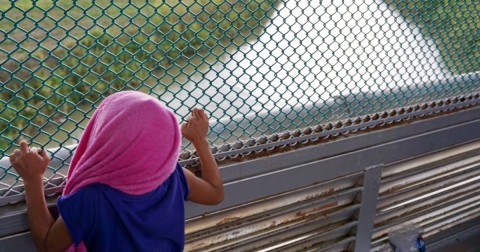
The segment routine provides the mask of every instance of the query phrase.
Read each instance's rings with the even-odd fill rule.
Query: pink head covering
[[[149,95],[134,91],[123,91],[111,95],[102,102],[94,113],[82,135],[70,165],[67,176],[67,181],[63,194],[70,194],[82,187],[94,183],[103,183],[129,194],[138,195],[152,191],[164,182],[174,170],[179,154],[181,142],[181,136],[178,124],[173,112],[163,104]]]

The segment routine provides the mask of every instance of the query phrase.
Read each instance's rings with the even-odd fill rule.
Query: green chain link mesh
[[[23,139],[50,148],[75,144],[95,107],[104,97],[120,90],[135,89],[158,97],[176,112],[181,122],[193,106],[205,107],[213,121],[210,140],[218,145],[323,123],[436,99],[478,91],[480,64],[480,2],[476,0],[403,0],[364,0],[331,1],[285,0],[177,0],[157,1],[129,0],[105,1],[0,0],[0,148],[4,157]],[[19,183],[19,178],[11,167],[2,164],[0,182],[8,189]],[[60,165],[48,167],[51,178],[64,163],[61,159]],[[357,105],[341,106],[347,100]],[[3,189],[0,196],[12,192]]]

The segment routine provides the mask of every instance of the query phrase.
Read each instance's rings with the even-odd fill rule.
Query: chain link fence
[[[325,1],[291,0],[186,0],[148,1],[138,0],[100,1],[82,0],[74,1],[26,0],[12,1],[0,0],[0,149],[5,157],[23,139],[37,146],[46,146],[55,157],[47,174],[47,185],[63,179],[62,172],[91,114],[102,99],[119,90],[134,89],[156,96],[175,111],[180,122],[185,119],[193,106],[205,107],[212,121],[209,138],[214,145],[214,153],[238,151],[243,148],[254,150],[274,146],[279,139],[291,142],[308,134],[343,129],[368,123],[372,118],[361,117],[372,113],[397,109],[383,118],[390,118],[412,112],[421,114],[431,108],[418,105],[434,101],[449,108],[465,101],[478,99],[480,72],[480,3],[476,1],[371,0]],[[21,193],[21,181],[4,157],[0,164],[0,197]],[[190,159],[193,153],[187,152],[181,158]]]

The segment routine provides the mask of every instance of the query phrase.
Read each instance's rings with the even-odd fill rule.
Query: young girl
[[[43,190],[43,175],[50,160],[46,151],[34,147],[30,148],[26,142],[22,142],[10,157],[12,165],[24,181],[28,217],[34,242],[39,251],[62,251],[66,250],[89,251],[182,251],[184,244],[184,199],[203,204],[217,204],[223,200],[223,187],[217,164],[211,152],[207,138],[208,126],[208,118],[202,109],[193,109],[191,116],[180,128],[172,111],[151,96],[136,91],[124,91],[110,95],[100,104],[87,125],[71,161],[63,194],[57,201],[60,217],[54,220],[47,208]],[[181,135],[192,142],[199,156],[202,169],[202,178],[197,177],[189,171],[182,168],[177,162],[181,144]]]

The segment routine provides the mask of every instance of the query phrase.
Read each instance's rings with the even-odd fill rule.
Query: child
[[[71,161],[63,194],[58,200],[59,218],[55,221],[47,209],[43,189],[43,175],[50,160],[46,151],[34,147],[30,148],[25,141],[9,156],[12,165],[24,181],[28,217],[34,242],[39,251],[63,251],[67,249],[81,251],[182,251],[184,244],[184,199],[203,204],[219,204],[223,199],[223,187],[217,164],[211,152],[207,138],[208,126],[208,118],[202,109],[193,109],[191,117],[179,128],[173,112],[151,96],[135,91],[124,91],[110,95],[100,104],[87,125]],[[199,156],[202,168],[202,178],[198,178],[189,171],[182,168],[177,162],[181,144],[181,134],[193,144]]]

